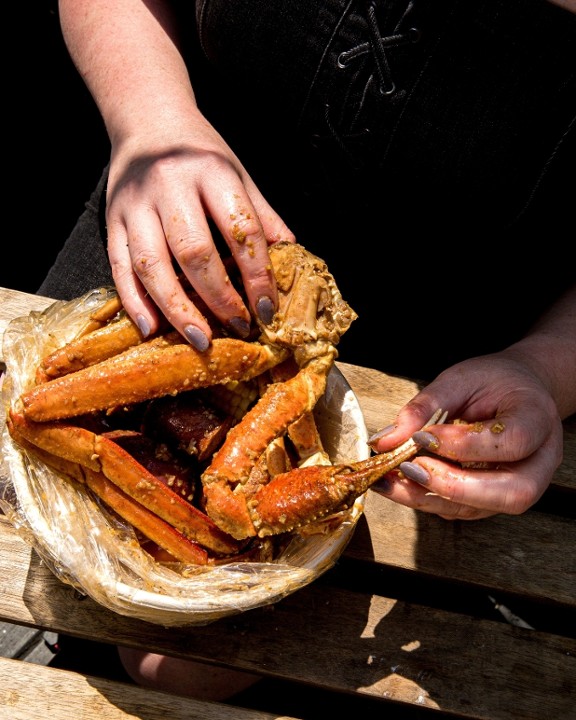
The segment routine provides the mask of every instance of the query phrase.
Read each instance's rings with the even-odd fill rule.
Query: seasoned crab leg
[[[319,464],[299,467],[275,476],[267,484],[256,486],[242,478],[241,482],[244,490],[250,488],[250,492],[238,492],[237,487],[227,470],[227,461],[234,455],[228,447],[224,461],[221,456],[226,444],[219,451],[217,460],[203,476],[207,512],[224,531],[237,538],[249,537],[255,535],[262,537],[291,531],[299,527],[350,507],[356,499],[385,474],[413,456],[419,451],[420,446],[411,439],[389,452],[382,453],[357,463],[332,465]],[[439,409],[425,426],[445,421],[445,415]],[[245,473],[249,463],[247,457],[240,466]]]
[[[145,340],[137,327],[127,315],[112,323],[107,324],[79,337],[43,358],[36,372],[36,383],[39,384],[97,363],[124,351],[133,346],[141,343]]]
[[[390,452],[380,454],[355,464],[317,465],[297,468],[276,476],[267,484],[259,487],[253,496],[233,492],[232,485],[220,479],[210,483],[204,490],[208,500],[207,511],[222,529],[237,538],[255,535],[262,537],[292,531],[299,527],[350,507],[359,496],[366,492],[368,488],[388,472],[415,455],[420,448],[414,441],[410,440]]]
[[[214,339],[207,351],[200,353],[186,343],[175,333],[148,342],[99,363],[33,387],[22,394],[21,399],[25,417],[38,422],[73,417],[96,411],[140,402],[193,389],[240,380],[246,380],[257,376],[285,359],[289,353],[287,349],[229,338]]]
[[[139,463],[113,440],[84,428],[61,422],[35,423],[28,420],[22,415],[13,410],[9,413],[8,422],[11,435],[18,440],[22,439],[45,451],[72,463],[77,463],[92,473],[101,473],[119,489],[174,527],[187,538],[191,538],[205,547],[217,553],[226,555],[238,552],[241,545],[217,527],[211,519],[168,487]]]
[[[206,565],[209,561],[208,552],[196,542],[187,537],[122,491],[106,478],[104,474],[92,470],[41,449],[28,443],[19,435],[18,442],[25,447],[30,447],[40,460],[65,476],[69,476],[81,484],[85,485],[110,508],[147,538],[181,562],[197,565]]]

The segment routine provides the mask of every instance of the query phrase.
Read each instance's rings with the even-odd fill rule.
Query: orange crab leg
[[[95,364],[124,351],[133,346],[142,343],[144,339],[138,328],[127,316],[117,321],[82,335],[46,356],[41,362],[36,373],[36,380],[37,384]]]
[[[207,512],[224,531],[239,539],[254,536],[256,532],[247,505],[249,499],[242,491],[235,491],[236,487],[246,484],[251,472],[259,458],[273,440],[283,435],[291,425],[301,417],[312,411],[325,390],[327,373],[333,361],[325,356],[312,361],[295,376],[285,381],[270,384],[255,407],[248,411],[241,421],[230,430],[223,445],[215,454],[210,465],[203,474],[202,479]]]
[[[174,527],[187,538],[191,538],[205,547],[217,553],[226,555],[238,552],[241,547],[239,543],[216,526],[212,520],[168,487],[136,461],[133,457],[112,440],[83,428],[63,423],[34,423],[12,410],[8,419],[10,434],[17,440],[21,438],[45,451],[71,462],[79,464],[93,472],[101,473],[122,491]]]
[[[203,475],[203,481],[207,485],[216,480],[225,480],[233,484],[245,482],[256,461],[272,441],[286,432],[289,426],[304,414],[313,410],[316,404],[325,391],[327,373],[332,362],[323,357],[312,361],[293,377],[284,382],[270,384],[256,405],[246,413],[242,420],[229,431],[225,442],[214,456],[212,462]]]
[[[349,508],[357,498],[366,492],[368,488],[388,472],[415,455],[420,447],[411,439],[394,450],[374,456],[364,461],[348,465],[342,464],[331,466],[318,465],[298,468],[277,476],[269,483],[258,489],[248,506],[252,521],[259,537],[291,531],[301,526]]]
[[[153,341],[99,363],[34,387],[22,394],[21,399],[25,415],[30,419],[38,422],[72,417],[119,406],[128,405],[188,390],[255,377],[286,358],[289,350],[228,338],[214,339],[207,351],[200,353],[186,343],[174,339],[174,344],[158,347]]]
[[[165,521],[123,492],[102,474],[87,469],[85,478],[86,484],[101,500],[125,520],[147,537],[169,553],[176,559],[182,562],[198,565],[204,565],[208,563],[208,553],[201,545],[187,537]]]
[[[229,483],[221,479],[208,485],[204,490],[208,500],[207,510],[220,527],[237,538],[257,535],[261,537],[288,532],[342,510],[349,508],[360,495],[385,474],[416,454],[420,448],[412,439],[392,451],[380,454],[355,464],[317,465],[297,468],[275,476],[268,484],[260,486],[252,496],[236,492]]]
[[[26,448],[30,448],[38,457],[43,462],[65,476],[69,476],[81,484],[85,485],[107,505],[121,517],[177,560],[197,565],[206,565],[209,560],[208,552],[196,542],[184,536],[173,527],[145,508],[110,482],[104,475],[46,451],[28,442],[21,436],[16,434],[17,441]]]

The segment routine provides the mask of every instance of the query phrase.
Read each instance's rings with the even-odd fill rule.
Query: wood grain
[[[287,717],[222,704],[195,700],[71,672],[7,659],[0,657],[0,677],[10,678],[9,683],[3,682],[0,686],[0,720],[43,720],[48,717],[60,720],[78,720],[82,718],[97,718],[101,720],[133,720],[138,717],[147,720],[243,720],[291,720]]]

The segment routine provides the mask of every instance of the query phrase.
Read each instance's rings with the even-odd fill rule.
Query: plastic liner
[[[292,537],[274,562],[234,562],[218,566],[187,566],[178,570],[158,563],[141,548],[131,527],[119,519],[84,487],[51,469],[13,441],[5,426],[5,413],[23,391],[33,384],[35,369],[42,357],[74,337],[92,313],[111,297],[113,290],[99,289],[71,302],[56,302],[40,313],[36,311],[12,321],[4,333],[3,353],[6,369],[2,390],[0,507],[23,538],[29,543],[58,578],[114,612],[165,626],[204,625],[224,617],[276,602],[310,583],[335,564],[350,539],[363,509],[363,498],[359,498],[351,509]],[[357,399],[340,371],[335,367],[329,375],[326,393],[317,406],[315,413],[321,437],[332,462],[352,462],[369,457],[366,426]]]

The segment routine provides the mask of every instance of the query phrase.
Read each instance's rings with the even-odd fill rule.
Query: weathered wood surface
[[[13,660],[0,658],[0,720],[24,720],[52,718],[56,720],[78,720],[82,718],[97,718],[101,720],[132,720],[139,718],[155,720],[291,720],[286,716],[259,712],[217,703],[202,702],[93,677],[86,677],[77,673],[51,668],[33,666]]]
[[[337,566],[308,587],[267,608],[257,609],[204,627],[168,629],[116,615],[59,581],[4,518],[0,518],[0,619],[36,630],[45,629],[114,644],[121,644],[232,667],[325,690],[337,696],[356,694],[358,701],[371,700],[374,716],[394,711],[393,700],[407,707],[437,710],[439,716],[497,720],[542,719],[573,716],[576,691],[576,554],[575,499],[576,483],[576,422],[565,422],[565,458],[548,493],[549,502],[518,517],[496,517],[476,523],[453,523],[399,506],[369,492],[363,518]],[[419,390],[415,382],[339,362],[342,371],[358,397],[370,434],[392,421],[397,410]],[[43,308],[49,300],[0,290],[0,319]],[[492,614],[486,609],[491,601],[541,611],[534,630],[508,613]],[[96,686],[80,677],[63,681],[61,687],[73,694],[76,681],[86,690]],[[37,685],[27,685],[30,695],[42,686],[44,674]],[[114,710],[126,708],[114,699]]]
[[[89,599],[82,599],[69,587],[58,581],[14,531],[4,518],[0,522],[0,616],[7,619],[128,646],[144,647],[154,651],[210,662],[320,687],[335,692],[359,692],[383,700],[393,700],[474,717],[513,718],[569,717],[576,689],[574,672],[576,640],[398,600],[392,597],[343,589],[328,582],[318,581],[271,607],[261,608],[206,626],[171,630],[114,614]]]

